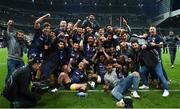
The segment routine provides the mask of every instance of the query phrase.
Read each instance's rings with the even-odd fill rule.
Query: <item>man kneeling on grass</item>
[[[87,79],[88,81],[86,74],[84,72],[85,66],[85,62],[83,62],[83,61],[78,64],[78,68],[71,68],[71,60],[68,65],[68,70],[70,71],[67,71],[71,73],[69,74],[62,72],[61,73],[59,76],[58,81],[59,85],[61,82],[65,87],[65,89],[70,90],[79,90],[78,96],[86,96],[87,94],[86,92],[85,94],[87,87]]]
[[[40,67],[42,62],[42,57],[36,55],[32,55],[29,59],[28,65],[21,67],[13,72],[12,74],[5,85],[5,87],[2,94],[5,98],[11,102],[11,107],[14,108],[29,108],[35,106],[37,102],[41,97],[41,94],[37,92],[34,92],[30,91],[30,83],[32,80],[32,78],[33,76]]]
[[[140,98],[140,97],[137,92],[139,83],[140,77],[138,72],[134,72],[128,75],[127,77],[118,79],[117,72],[116,74],[116,70],[117,69],[113,68],[113,62],[111,61],[106,61],[105,63],[107,71],[104,77],[105,84],[104,88],[105,90],[112,89],[111,94],[119,101],[116,103],[117,107],[124,107],[125,105],[123,94],[126,91],[132,86],[133,86],[132,97],[136,98]]]

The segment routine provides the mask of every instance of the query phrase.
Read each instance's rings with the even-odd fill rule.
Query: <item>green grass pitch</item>
[[[77,97],[75,92],[70,92],[62,90],[60,90],[56,93],[45,93],[42,97],[42,98],[38,103],[36,107],[39,108],[116,108],[116,104],[115,106],[116,101],[111,95],[109,92],[97,91],[99,92],[88,92],[88,96],[83,98]],[[162,92],[160,91],[148,91],[144,92],[144,91],[139,92],[139,93],[141,97],[140,99],[133,99],[133,104],[135,108],[180,108],[180,50],[178,50],[176,58],[175,66],[174,70],[170,68],[170,61],[169,54],[164,54],[162,55],[163,59],[163,62],[164,66],[169,78],[170,78],[171,82],[169,86],[170,91],[170,95],[166,98],[162,97]],[[5,49],[0,48],[0,90],[1,92],[4,86],[4,80],[6,75],[7,69],[7,51],[6,47]],[[6,99],[1,96],[0,97],[0,108],[9,108],[10,104]],[[25,62],[27,62],[27,58],[25,58]],[[127,93],[128,96],[131,93]]]

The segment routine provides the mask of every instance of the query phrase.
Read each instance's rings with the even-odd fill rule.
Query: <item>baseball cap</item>
[[[42,54],[36,54],[34,53],[30,55],[29,58],[28,62],[32,64],[37,63],[42,63],[43,61]]]

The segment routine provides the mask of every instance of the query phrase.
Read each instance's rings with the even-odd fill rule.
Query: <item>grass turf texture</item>
[[[41,108],[92,108],[116,108],[116,104],[115,106],[116,101],[111,95],[109,92],[101,92],[103,91],[95,92],[88,92],[88,96],[83,98],[77,97],[76,92],[71,92],[59,90],[57,93],[45,93],[42,97],[42,98],[38,103],[36,107]],[[179,101],[180,95],[180,91],[170,91],[170,96],[166,98],[162,97],[162,92],[160,91],[148,91],[146,92],[139,92],[141,98],[136,100],[136,99],[133,100],[133,104],[135,108],[180,108],[180,99]],[[172,81],[168,88],[171,90],[180,90],[180,50],[178,50],[176,58],[175,66],[174,70],[170,68],[170,63],[169,54],[164,54],[162,55],[163,59],[163,64],[170,80]],[[4,84],[4,80],[6,75],[7,69],[7,51],[6,47],[5,49],[0,48],[0,91],[2,91]],[[7,108],[11,105],[10,104],[6,99],[1,96],[0,97],[0,108]],[[26,63],[27,61],[26,55],[24,58]],[[131,93],[127,93],[128,96]],[[155,88],[150,88],[153,89]]]

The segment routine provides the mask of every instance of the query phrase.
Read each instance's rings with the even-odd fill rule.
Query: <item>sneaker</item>
[[[92,88],[90,89],[95,89],[95,82],[93,81],[88,81],[88,85]]]
[[[77,96],[82,97],[88,96],[87,95],[87,93],[83,92],[79,92],[78,91]]]
[[[168,90],[164,90],[163,94],[161,95],[164,97],[170,96],[169,95],[169,91]]]
[[[116,106],[119,107],[125,107],[125,104],[122,98],[121,100],[116,103]]]
[[[53,89],[49,92],[55,93],[59,90],[56,88]]]
[[[138,88],[140,89],[149,89],[149,87],[143,84],[143,85]]]
[[[132,97],[136,98],[140,98],[140,97],[137,92],[138,91],[132,91],[134,92],[130,92],[132,93]]]

